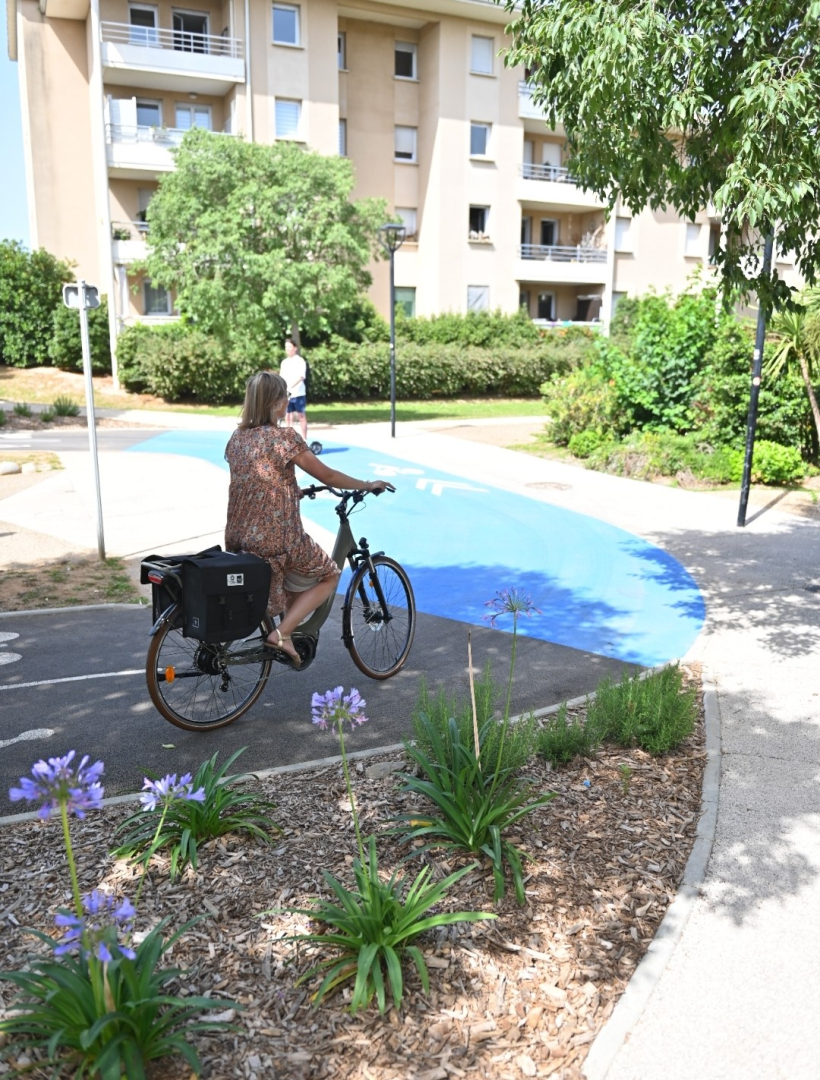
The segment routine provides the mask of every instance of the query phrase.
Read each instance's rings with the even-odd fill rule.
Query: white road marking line
[[[69,677],[50,679],[0,686],[0,691],[6,691],[33,687],[43,685],[49,685],[79,681],[144,674],[144,668],[124,670],[115,672],[99,673]]]
[[[49,738],[55,734],[55,729],[43,728],[41,729],[34,729],[24,732],[12,739],[0,741],[0,749],[21,741],[29,741]]]
[[[22,655],[12,652],[4,652],[0,654],[0,666],[7,665],[22,659]]]
[[[19,637],[19,633],[9,632],[0,632],[0,642],[6,642],[15,639]]]

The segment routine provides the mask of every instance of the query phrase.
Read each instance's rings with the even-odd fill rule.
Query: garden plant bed
[[[139,906],[136,930],[146,930],[167,915],[173,928],[198,915],[207,917],[182,936],[168,962],[188,970],[179,992],[226,999],[225,1015],[239,1030],[196,1036],[206,1077],[291,1080],[338,1077],[372,1080],[544,1076],[575,1080],[593,1039],[610,1014],[676,892],[693,841],[699,813],[704,754],[701,719],[692,737],[664,758],[605,746],[592,761],[579,759],[556,772],[538,758],[525,770],[540,790],[556,792],[556,798],[523,821],[518,841],[534,857],[527,865],[526,906],[517,905],[511,887],[496,909],[492,904],[492,874],[482,866],[460,880],[446,897],[445,909],[495,911],[498,920],[438,928],[419,939],[429,967],[432,993],[425,997],[416,973],[407,966],[404,1004],[380,1017],[375,1005],[351,1018],[342,992],[314,1009],[308,995],[318,984],[294,986],[319,955],[285,939],[309,927],[306,916],[281,912],[255,917],[287,903],[300,907],[326,889],[320,871],[329,870],[350,887],[355,838],[341,767],[334,764],[250,781],[278,806],[273,815],[284,831],[270,846],[232,836],[202,846],[198,870],[169,883],[166,859],[155,857]],[[59,822],[32,821],[4,826],[0,873],[0,970],[20,969],[34,942],[24,931],[29,927],[52,933],[55,909],[71,903]],[[396,771],[410,764],[400,752],[357,760],[351,771],[363,835],[377,835],[381,870],[391,871],[406,852],[386,831],[391,816],[422,807],[397,791]],[[82,891],[98,886],[134,898],[136,871],[128,862],[107,856],[117,824],[134,810],[134,804],[110,806],[72,824]],[[153,1078],[188,1080],[191,1068],[167,1059],[154,1066]],[[432,856],[437,878],[470,862],[460,856]],[[41,1078],[51,1074],[19,1059],[0,1068]],[[317,735],[317,752],[335,748],[332,734]],[[12,1000],[12,985],[0,982],[0,1010]],[[229,1012],[231,1000],[244,1005],[242,1013]]]

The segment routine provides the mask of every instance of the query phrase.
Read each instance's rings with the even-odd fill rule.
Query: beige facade
[[[8,0],[10,56],[19,64],[32,242],[76,263],[79,273],[111,296],[112,335],[131,320],[173,318],[172,299],[128,269],[145,250],[145,211],[162,175],[173,168],[173,148],[192,124],[263,143],[289,137],[327,155],[347,154],[355,166],[356,197],[383,197],[407,224],[407,239],[396,255],[397,298],[417,314],[525,306],[532,318],[547,322],[607,322],[619,296],[666,288],[680,292],[696,269],[708,267],[710,253],[719,236],[720,222],[706,211],[689,223],[670,213],[617,211],[607,222],[600,202],[574,184],[565,166],[562,133],[548,130],[520,71],[503,66],[505,11],[483,0],[351,0],[198,0],[190,4],[168,0]],[[387,264],[374,264],[373,300],[384,314],[389,308]],[[792,277],[788,262],[780,262],[780,273]]]

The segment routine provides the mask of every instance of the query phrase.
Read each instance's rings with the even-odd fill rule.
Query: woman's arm
[[[311,451],[306,449],[292,459],[300,468],[322,484],[336,488],[372,491],[396,490],[392,484],[382,480],[370,481],[363,481],[352,477],[342,472],[328,467],[315,456]]]

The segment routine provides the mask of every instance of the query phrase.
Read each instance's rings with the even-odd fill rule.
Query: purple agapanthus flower
[[[204,787],[200,787],[197,791],[193,791],[192,774],[186,773],[177,781],[177,774],[170,774],[157,781],[144,778],[144,790],[140,797],[141,804],[145,810],[154,811],[159,804],[166,805],[176,799],[191,801],[204,802],[206,797]]]
[[[135,951],[118,940],[118,934],[130,935],[136,910],[127,898],[119,902],[112,896],[95,890],[82,898],[82,904],[87,916],[83,918],[68,912],[60,912],[55,917],[55,925],[66,930],[64,936],[54,948],[55,956],[80,951],[86,957],[93,955],[103,962],[109,962],[118,954],[132,960],[136,958]]]
[[[79,818],[84,818],[87,811],[101,808],[104,789],[99,782],[104,770],[103,762],[98,761],[89,766],[89,755],[84,755],[76,769],[72,768],[72,762],[76,755],[73,750],[64,756],[37,761],[31,769],[34,779],[26,777],[21,778],[19,787],[10,788],[9,795],[11,801],[25,800],[43,802],[38,816],[45,818],[64,805]]]
[[[485,606],[493,609],[492,613],[483,615],[484,620],[495,626],[498,618],[505,614],[512,614],[516,620],[521,614],[530,617],[534,614],[542,614],[541,610],[534,605],[530,597],[520,592],[516,589],[505,589],[497,592],[494,598],[485,602]]]
[[[367,718],[364,714],[365,702],[358,690],[352,688],[349,694],[345,694],[343,686],[339,686],[322,694],[314,693],[311,700],[312,716],[312,722],[324,730],[330,725],[334,726],[340,722],[350,722],[351,730],[355,730],[355,726],[367,722]]]

